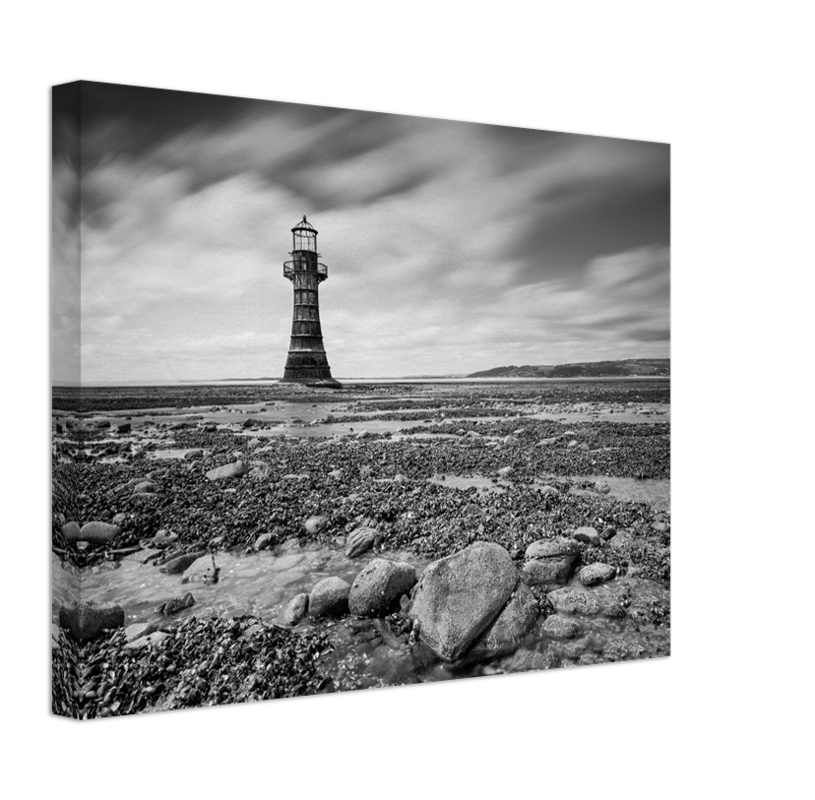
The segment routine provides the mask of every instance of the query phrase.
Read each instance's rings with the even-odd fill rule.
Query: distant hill
[[[634,376],[670,376],[670,359],[627,359],[612,361],[586,362],[558,365],[544,365],[504,366],[473,373],[465,377],[473,378],[502,377],[532,378],[605,377]]]

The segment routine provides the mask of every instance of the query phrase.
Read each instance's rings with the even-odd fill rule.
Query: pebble
[[[542,627],[543,632],[551,638],[561,640],[573,638],[580,632],[580,625],[577,621],[564,616],[560,614],[555,614],[548,617],[545,621]]]
[[[612,565],[598,562],[583,567],[577,575],[581,583],[586,586],[592,586],[609,581],[615,578],[617,573],[617,568]]]
[[[320,533],[327,528],[329,521],[325,516],[314,516],[307,519],[304,524],[305,529],[308,534],[313,535]]]
[[[600,546],[602,541],[598,532],[594,527],[584,526],[576,529],[573,535],[574,539],[578,541],[587,543],[596,546]]]

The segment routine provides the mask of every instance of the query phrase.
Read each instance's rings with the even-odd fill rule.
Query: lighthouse
[[[317,251],[317,231],[304,217],[292,230],[293,239],[292,260],[284,262],[284,276],[293,283],[293,315],[290,345],[284,373],[283,381],[332,388],[341,388],[341,384],[332,378],[324,347],[319,312],[318,288],[320,283],[328,278],[328,270],[326,265],[318,261],[319,255]]]

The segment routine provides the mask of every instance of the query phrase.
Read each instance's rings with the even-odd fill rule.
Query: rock
[[[579,443],[577,440],[572,440],[568,442],[567,447],[571,449],[571,448],[575,448],[578,447]]]
[[[603,482],[596,485],[596,491],[601,494],[606,494],[610,493],[611,489],[608,483]]]
[[[188,553],[182,554],[168,561],[160,567],[160,572],[168,574],[179,574],[183,572],[200,557],[204,555],[201,551],[194,553]]]
[[[106,544],[112,541],[120,532],[119,526],[100,521],[91,521],[82,526],[80,533],[80,540],[95,544]]]
[[[595,546],[599,546],[603,543],[599,534],[595,528],[588,526],[583,526],[576,529],[572,537],[577,541],[584,542]]]
[[[206,432],[216,432],[217,430],[217,424],[215,423],[208,423],[203,426],[203,431]]]
[[[341,469],[334,469],[328,473],[328,476],[332,478],[337,479],[341,478],[343,473]]]
[[[149,622],[129,624],[125,629],[125,636],[128,643],[153,633],[156,629],[156,624]]]
[[[544,485],[538,490],[543,496],[550,495],[557,495],[558,493],[557,488],[550,485]]]
[[[189,591],[183,596],[173,598],[160,605],[157,609],[158,613],[168,616],[178,613],[194,605],[195,601],[193,596]]]
[[[253,549],[257,551],[267,549],[271,544],[273,537],[271,533],[264,533],[259,536],[254,542]]]
[[[147,635],[134,640],[124,645],[124,649],[133,650],[148,647],[153,647],[172,637],[172,634],[161,631],[155,631]]]
[[[562,537],[558,537],[551,539],[543,539],[535,541],[528,546],[525,555],[525,560],[522,570],[522,579],[528,586],[544,586],[565,584],[569,579],[580,552],[580,547],[575,540]]]
[[[598,562],[586,566],[581,569],[578,575],[580,582],[586,586],[593,586],[611,580],[616,577],[617,571],[616,567],[608,564]]]
[[[157,488],[156,484],[151,481],[142,481],[134,486],[133,491],[136,494],[149,493],[153,493],[156,488]]]
[[[417,580],[415,568],[407,562],[396,562],[378,558],[370,562],[356,577],[351,586],[348,603],[350,613],[360,617],[372,617],[384,616],[398,600],[414,586]]]
[[[311,535],[315,535],[321,532],[327,528],[329,520],[323,516],[314,516],[307,519],[304,524],[306,532]]]
[[[552,639],[562,640],[566,639],[573,638],[580,632],[580,625],[577,621],[559,614],[555,614],[548,617],[545,621],[542,627],[543,632]]]
[[[556,611],[567,614],[575,614],[596,615],[602,613],[602,607],[598,600],[588,592],[569,587],[564,587],[550,592],[547,596]]]
[[[635,541],[634,537],[629,531],[621,530],[609,541],[609,545],[613,550],[622,551],[626,551],[634,545]]]
[[[375,529],[368,527],[361,527],[356,529],[348,536],[345,554],[347,558],[354,558],[366,552],[373,547],[379,535]]]
[[[511,434],[504,437],[502,441],[505,446],[511,446],[517,444],[519,440],[518,440],[517,436]]]
[[[508,551],[496,543],[478,542],[457,553],[434,562],[427,567],[418,585],[410,611],[410,616],[418,625],[421,641],[427,645],[441,658],[448,661],[456,661],[464,655],[481,635],[498,617],[518,584],[518,575]]]
[[[312,588],[309,598],[308,611],[309,615],[315,618],[330,616],[340,616],[346,613],[348,609],[348,599],[351,587],[347,582],[337,577],[329,577],[320,581]]]
[[[182,583],[196,582],[207,584],[213,584],[218,582],[220,569],[216,566],[214,558],[210,553],[202,556],[189,565],[183,574]]]
[[[114,515],[111,521],[114,525],[120,526],[124,524],[128,519],[128,515],[121,512]]]
[[[202,449],[192,449],[185,453],[183,457],[185,461],[189,461],[201,458],[205,455]]]
[[[124,611],[120,606],[113,604],[99,604],[91,602],[80,602],[72,605],[64,605],[60,608],[59,617],[59,624],[61,628],[69,630],[73,637],[81,643],[95,638],[105,630],[122,627],[124,623]]]
[[[129,423],[125,423],[117,425],[117,432],[120,434],[126,434],[132,432],[132,424],[128,422]]]
[[[293,598],[286,606],[280,614],[280,622],[285,625],[291,626],[295,626],[305,617],[308,612],[309,606],[309,595],[306,593],[300,593]]]
[[[464,659],[470,663],[511,654],[516,650],[534,625],[538,615],[538,606],[536,598],[524,583],[520,582],[515,591],[501,613],[493,624],[475,643]]]
[[[512,473],[513,469],[511,466],[506,466],[498,469],[498,475],[501,477],[508,477]]]
[[[607,541],[614,537],[617,533],[616,528],[612,527],[613,526],[608,526],[602,531],[600,535],[602,539]]]
[[[249,471],[248,466],[242,461],[239,460],[210,470],[206,473],[206,477],[211,481],[213,481],[242,476]]]
[[[96,429],[106,429],[111,427],[111,425],[110,421],[104,420],[96,423],[95,426]]]
[[[171,531],[163,528],[156,532],[156,533],[150,542],[155,545],[164,545],[172,543],[178,540],[179,537],[177,533]]]
[[[79,524],[75,520],[64,524],[61,528],[62,535],[67,543],[71,544],[81,540],[81,530]]]

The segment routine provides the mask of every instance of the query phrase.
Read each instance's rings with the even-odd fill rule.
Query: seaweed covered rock
[[[242,461],[239,460],[210,470],[206,473],[206,477],[211,481],[215,481],[244,475],[249,471],[249,467]]]
[[[102,521],[91,521],[82,526],[80,531],[79,540],[88,542],[94,544],[106,544],[112,541],[120,532],[119,527]]]
[[[565,584],[571,575],[576,561],[580,552],[580,547],[575,540],[563,537],[557,537],[552,539],[541,539],[530,544],[526,551],[522,575],[524,582],[530,586],[553,586]]]
[[[366,552],[373,547],[378,536],[378,532],[374,529],[370,527],[359,527],[352,532],[347,539],[345,555],[349,558],[354,558]]]
[[[581,569],[578,575],[580,582],[586,586],[593,586],[613,579],[617,573],[617,568],[612,565],[597,562],[586,566]]]

